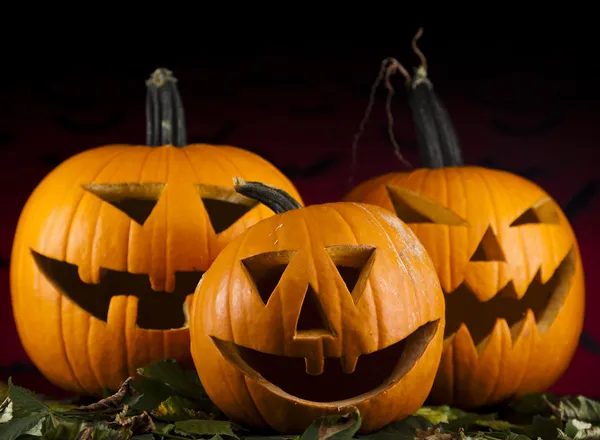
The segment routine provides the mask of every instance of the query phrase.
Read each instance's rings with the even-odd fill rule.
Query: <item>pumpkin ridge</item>
[[[63,303],[64,299],[62,293],[58,291],[60,314],[60,324],[61,343],[64,349],[66,362],[74,377],[76,382],[80,385],[82,389],[89,393],[90,392],[88,387],[83,386],[75,372],[67,353],[66,342],[63,326]],[[62,260],[67,262],[67,255],[69,247],[69,241],[71,234],[71,230],[81,203],[87,194],[82,192],[81,196],[73,206],[72,213],[65,229],[67,232],[63,243]],[[94,378],[99,387],[102,387],[100,376],[95,369],[94,364],[91,360],[89,349],[89,337],[91,333],[91,325],[87,328],[86,347],[86,356]],[[119,150],[107,160],[104,165],[99,168],[91,181],[95,180],[98,176],[102,174],[117,158],[126,152]],[[45,278],[40,271],[37,276]],[[94,321],[89,320],[90,324]],[[81,174],[86,175],[85,172]]]

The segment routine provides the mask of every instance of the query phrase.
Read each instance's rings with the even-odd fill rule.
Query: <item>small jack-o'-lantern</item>
[[[270,207],[278,214],[256,224],[224,249],[204,276],[194,296],[190,324],[192,355],[199,375],[210,398],[232,419],[254,426],[269,426],[281,432],[300,432],[316,417],[358,408],[362,417],[362,432],[372,431],[414,412],[422,405],[434,380],[441,354],[444,323],[444,299],[435,270],[421,244],[399,220],[380,207],[349,203],[332,203],[302,208],[285,192],[255,182],[247,183],[238,181],[236,186],[240,192]]]
[[[392,211],[415,232],[435,264],[446,299],[446,324],[444,348],[440,369],[430,396],[430,402],[473,407],[492,404],[513,396],[546,390],[566,369],[575,351],[583,325],[584,305],[584,283],[579,251],[575,236],[565,216],[555,201],[536,184],[507,172],[462,164],[460,148],[447,112],[437,98],[422,66],[408,86],[421,150],[422,168],[409,172],[390,173],[362,183],[347,195],[344,200],[374,204]]]
[[[11,261],[11,288],[14,315],[21,340],[29,356],[46,377],[57,385],[74,392],[96,394],[106,387],[115,388],[139,366],[165,358],[174,358],[191,361],[186,315],[186,301],[193,292],[201,276],[224,246],[249,226],[273,214],[269,209],[235,192],[231,182],[234,175],[260,179],[283,188],[299,197],[292,184],[272,165],[255,154],[229,146],[187,145],[182,108],[175,82],[169,71],[158,69],[148,83],[148,146],[110,145],[83,152],[62,163],[41,182],[27,201],[18,223]]]

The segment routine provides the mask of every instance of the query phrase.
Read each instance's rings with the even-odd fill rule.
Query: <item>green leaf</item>
[[[489,423],[496,421],[496,414],[483,414],[469,413],[465,413],[460,418],[455,419],[444,425],[446,431],[458,431],[461,427],[464,431],[469,430],[474,426],[482,426],[487,427]]]
[[[176,421],[194,419],[208,419],[209,417],[200,411],[201,407],[200,403],[183,397],[175,396],[171,396],[159,405],[156,409],[151,412],[152,416],[158,419],[166,421]]]
[[[532,394],[527,394],[515,400],[509,404],[510,409],[518,413],[531,416],[535,415],[546,416],[548,417],[552,415],[552,405],[558,404],[559,400],[554,394],[548,393],[530,393]]]
[[[153,380],[145,378],[137,378],[132,383],[132,387],[141,395],[138,401],[132,405],[132,408],[142,411],[151,411],[155,409],[164,401],[176,394],[172,388],[163,383]]]
[[[495,431],[522,430],[527,427],[520,425],[516,425],[506,421],[500,420],[477,420],[472,424],[482,427],[486,427],[491,429]]]
[[[430,428],[434,428],[434,424],[426,418],[421,416],[411,416],[399,421],[391,423],[376,433],[360,436],[360,440],[413,440],[416,436],[418,431],[426,431]]]
[[[558,405],[558,411],[560,416],[563,420],[576,419],[580,421],[589,422],[593,424],[600,424],[600,403],[582,396],[579,396],[571,398],[565,398],[561,399]]]
[[[234,424],[227,421],[207,420],[191,419],[190,420],[178,421],[174,423],[174,431],[180,434],[215,435],[226,435],[237,439],[238,437],[233,431]]]
[[[525,429],[526,434],[533,438],[540,438],[544,440],[554,440],[559,438],[559,433],[563,427],[561,421],[555,417],[546,418],[538,415],[533,417],[531,426]]]
[[[27,415],[33,413],[50,413],[51,411],[47,405],[43,403],[42,398],[36,395],[27,389],[14,385],[11,378],[8,379],[8,396],[13,404],[13,414],[16,418],[18,414]]]
[[[1,381],[0,382],[0,402],[5,400],[8,395],[8,386],[5,382]]]
[[[57,425],[47,430],[44,434],[42,438],[44,440],[76,440],[83,426],[82,422],[77,422],[63,421]]]
[[[324,416],[317,419],[308,427],[300,437],[300,440],[351,440],[361,426],[361,418],[358,409],[354,409],[352,412],[345,414]]]
[[[414,415],[424,417],[434,424],[445,423],[455,420],[462,417],[466,416],[468,413],[459,409],[453,408],[447,405],[443,405],[439,406],[430,406],[432,407],[425,406],[419,409]]]
[[[20,436],[25,434],[32,429],[37,426],[40,421],[46,416],[40,413],[35,414],[28,415],[18,418],[14,418],[7,422],[0,424],[0,439],[5,440],[15,440]]]
[[[145,378],[154,380],[166,384],[180,395],[187,397],[200,397],[207,396],[195,372],[183,370],[174,360],[164,360],[138,369],[138,373]]]

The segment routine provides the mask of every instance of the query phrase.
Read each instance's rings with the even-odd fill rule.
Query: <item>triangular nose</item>
[[[482,239],[470,260],[471,262],[492,261],[499,261],[504,262],[506,261],[504,253],[496,235],[489,226],[482,238]]]
[[[318,337],[327,335],[334,336],[334,333],[323,310],[317,294],[309,283],[299,315],[296,328],[296,337]]]

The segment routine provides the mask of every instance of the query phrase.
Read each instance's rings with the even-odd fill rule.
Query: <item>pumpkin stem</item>
[[[275,187],[258,182],[248,182],[239,177],[234,177],[234,189],[240,194],[257,201],[266,206],[276,214],[278,214],[303,207],[298,202],[285,191]]]
[[[386,112],[388,120],[388,133],[394,148],[395,155],[407,168],[412,168],[411,164],[402,156],[399,146],[393,133],[393,116],[391,110],[391,103],[394,91],[390,81],[391,77],[394,73],[400,72],[405,78],[407,83],[410,83],[411,77],[409,73],[400,62],[394,58],[388,57],[383,60],[377,77],[371,87],[367,107],[359,126],[359,130],[355,133],[352,144],[352,168],[350,182],[353,176],[357,161],[358,143],[360,138],[364,133],[366,124],[370,117],[375,101],[375,97],[377,89],[383,80],[385,85],[388,90],[388,96],[386,102]]]
[[[412,41],[413,50],[420,60],[420,66],[415,70],[415,74],[408,87],[409,101],[415,125],[422,167],[435,168],[463,165],[461,149],[454,127],[447,110],[434,92],[432,82],[428,79],[427,68],[427,61],[424,55],[418,47],[417,42],[423,33],[423,28],[419,28]]]
[[[187,138],[184,111],[182,104],[180,95],[176,84],[177,80],[169,69],[162,68],[156,69],[146,82],[147,87],[146,108],[147,127],[146,138],[147,145],[151,146],[174,145],[172,146],[182,147],[187,145]]]

